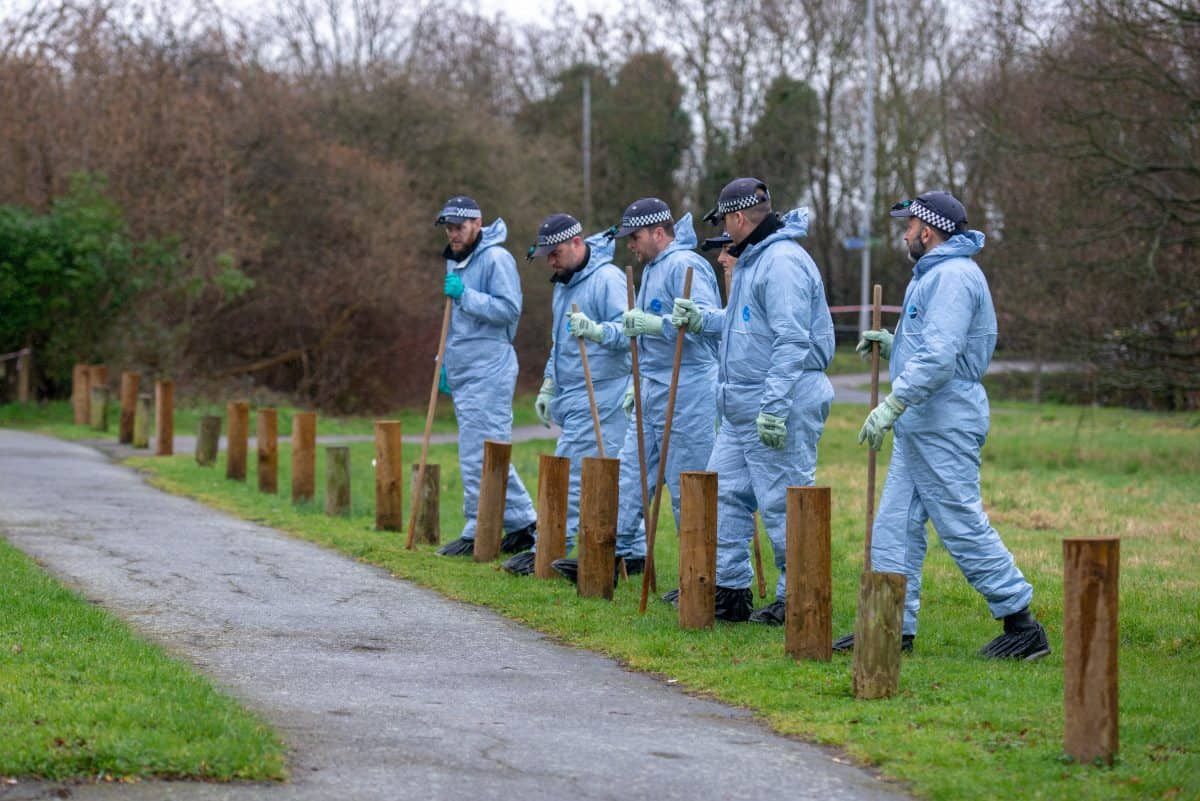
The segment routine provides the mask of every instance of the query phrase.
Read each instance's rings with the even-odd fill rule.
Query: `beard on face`
[[[921,231],[919,230],[916,237],[908,244],[908,252],[910,260],[915,263],[928,251],[927,247],[920,238]]]

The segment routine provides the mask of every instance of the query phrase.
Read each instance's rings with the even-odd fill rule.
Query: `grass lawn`
[[[713,631],[682,632],[670,607],[656,602],[639,618],[635,586],[619,586],[613,603],[579,599],[566,582],[510,577],[496,566],[436,557],[431,546],[406,553],[400,535],[373,531],[372,445],[352,447],[353,516],[339,520],[324,516],[322,490],[313,503],[295,507],[284,497],[258,495],[253,472],[245,484],[226,481],[222,467],[198,468],[189,456],[134,459],[160,486],[356,556],[456,598],[490,607],[575,645],[604,652],[639,670],[655,672],[699,693],[751,708],[777,731],[840,747],[924,799],[1200,799],[1200,574],[1193,561],[1200,542],[1200,416],[1163,416],[1116,410],[998,403],[993,409],[992,438],[984,452],[983,492],[992,519],[1035,588],[1034,610],[1047,626],[1054,654],[1034,664],[993,663],[974,655],[1000,629],[940,546],[931,547],[925,573],[924,604],[915,655],[904,660],[901,695],[888,701],[858,702],[850,694],[850,658],[837,656],[831,663],[797,663],[784,656],[782,630],[720,623]],[[1120,757],[1112,769],[1070,764],[1062,756],[1061,537],[1082,535],[1121,535]],[[836,404],[821,444],[819,482],[834,487],[833,548],[835,635],[851,630],[861,553],[865,454],[854,441],[866,407]],[[454,446],[434,446],[431,459],[442,465],[442,541],[455,537],[461,524],[461,489]],[[665,504],[659,549],[660,592],[674,586],[677,569],[676,536]],[[551,449],[551,441],[515,445],[512,457],[532,492],[538,455]],[[280,455],[280,487],[290,486],[287,445]],[[410,436],[405,459],[416,459],[416,436]]]
[[[145,776],[215,780],[286,778],[284,747],[267,726],[214,689],[210,682],[131,633],[125,625],[61,586],[0,537],[0,776],[111,778]]]

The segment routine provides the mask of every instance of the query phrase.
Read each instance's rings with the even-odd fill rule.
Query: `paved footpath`
[[[138,474],[81,445],[0,429],[0,533],[62,580],[125,619],[141,633],[195,666],[278,728],[291,749],[291,781],[275,785],[150,782],[132,785],[58,785],[30,782],[0,788],[0,799],[60,798],[95,799],[470,799],[570,800],[579,799],[901,799],[901,792],[857,768],[834,761],[834,753],[772,734],[744,711],[688,696],[653,678],[628,672],[609,659],[561,645],[486,610],[451,601],[336,553],[150,488]]]

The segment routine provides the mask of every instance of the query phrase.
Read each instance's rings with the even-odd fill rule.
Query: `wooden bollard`
[[[140,393],[138,397],[134,423],[133,439],[132,444],[134,448],[144,449],[149,447],[149,435],[152,416],[152,397],[150,393]]]
[[[278,451],[277,436],[277,411],[273,408],[264,408],[258,410],[256,427],[257,453],[257,476],[258,488],[261,493],[277,494]]]
[[[140,376],[137,372],[123,371],[121,376],[120,395],[120,412],[118,432],[118,442],[122,444],[132,444],[133,438]]]
[[[890,697],[899,691],[903,610],[907,577],[902,574],[863,571],[860,581],[859,606],[854,633],[853,687],[855,696],[860,699],[873,699]]]
[[[376,455],[375,462],[375,472],[376,530],[401,532],[404,523],[403,514],[402,429],[400,421],[376,421],[374,430]]]
[[[1102,762],[1111,765],[1118,750],[1118,610],[1119,538],[1072,538],[1063,540],[1064,570],[1063,612],[1064,696],[1064,749],[1067,755],[1082,763]]]
[[[474,545],[474,562],[492,562],[499,556],[503,530],[503,524],[511,450],[511,443],[485,440],[477,515],[476,537]]]
[[[414,526],[414,543],[438,545],[440,540],[439,489],[440,470],[437,464],[426,463],[424,474],[424,487],[418,488],[416,484],[420,464],[412,464],[411,469],[411,481],[410,494],[413,503],[418,505]]]
[[[89,405],[90,399],[90,369],[88,364],[76,363],[73,368],[72,379],[72,395],[73,417],[75,425],[88,425],[90,421]]]
[[[217,415],[205,415],[200,418],[195,447],[195,460],[199,466],[212,466],[216,461],[219,450],[219,442],[222,423],[222,418]]]
[[[330,516],[349,516],[351,509],[350,460],[350,448],[346,446],[328,446],[326,450],[326,484],[325,513]]]
[[[551,568],[553,561],[566,556],[566,526],[568,507],[570,472],[570,458],[543,453],[539,458],[537,501],[538,529],[535,553],[535,576],[545,579],[558,578],[558,573]]]
[[[292,500],[295,503],[312,500],[315,492],[315,448],[317,415],[312,412],[298,412],[293,415],[292,426]]]
[[[678,616],[680,627],[686,629],[712,628],[715,621],[715,612],[718,473],[694,471],[680,473],[679,587]]]
[[[32,346],[27,342],[24,354],[18,357],[17,364],[18,402],[24,404],[30,401],[32,393],[32,383],[33,355]]]
[[[107,366],[102,364],[89,365],[89,389],[98,386],[107,386],[108,377]]]
[[[829,661],[832,656],[831,504],[830,487],[788,487],[787,492],[785,652],[798,659]]]
[[[582,461],[580,516],[577,593],[581,597],[600,597],[611,600],[613,596],[618,497],[619,458],[585,457]]]
[[[226,478],[233,480],[245,481],[247,473],[247,461],[249,428],[249,403],[245,401],[229,401],[227,405],[228,428],[226,458]]]
[[[169,380],[156,381],[155,403],[156,455],[163,456],[173,455],[173,382]]]
[[[89,407],[90,421],[90,427],[97,431],[107,431],[108,425],[108,388],[104,385],[91,386]]]

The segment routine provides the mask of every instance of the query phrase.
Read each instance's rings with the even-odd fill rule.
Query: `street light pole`
[[[876,143],[874,108],[875,70],[875,0],[866,0],[866,78],[863,156],[863,204],[861,225],[863,245],[861,265],[860,309],[859,332],[870,329],[871,280],[871,223],[875,192],[875,153]]]

